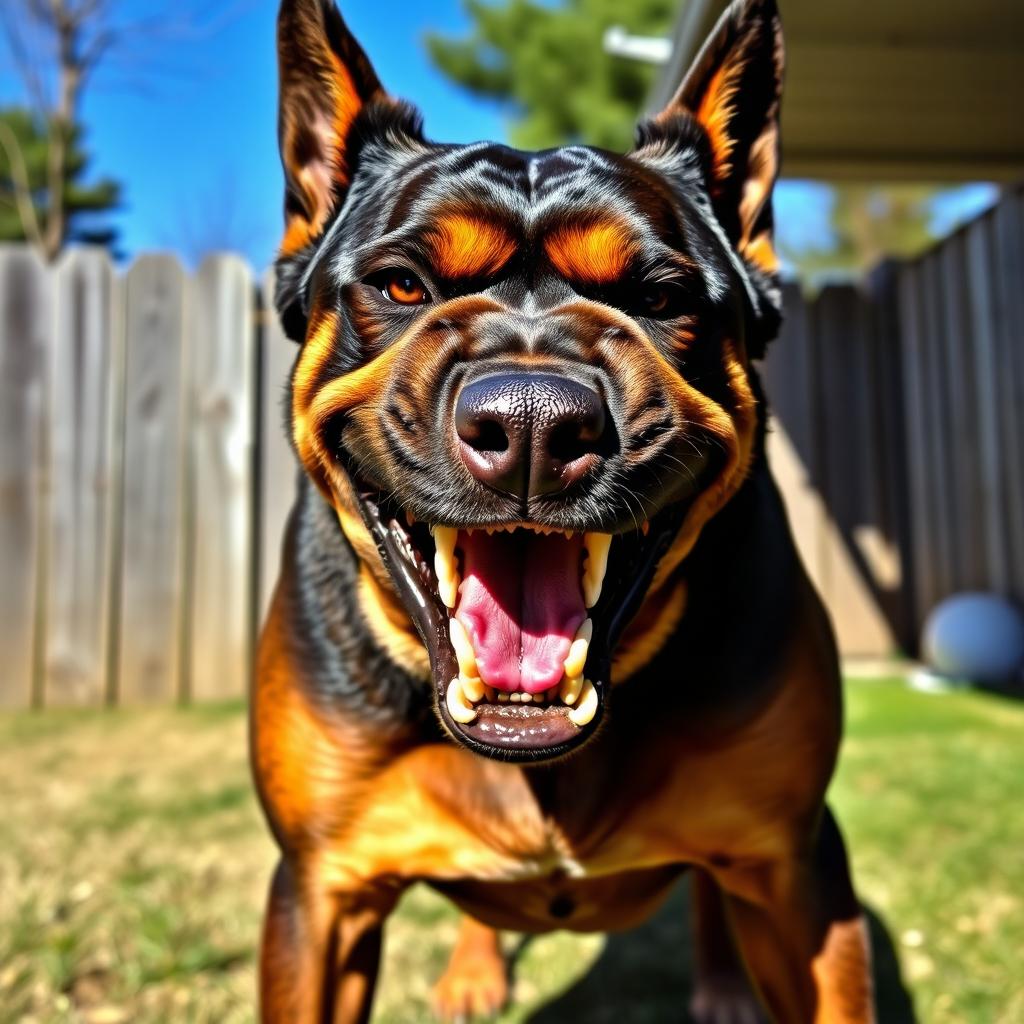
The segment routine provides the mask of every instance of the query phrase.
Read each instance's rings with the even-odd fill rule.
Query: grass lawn
[[[253,1020],[254,958],[264,891],[274,855],[251,795],[246,765],[244,713],[237,707],[5,715],[0,721],[0,1022],[175,1022],[227,1024]],[[852,848],[859,889],[872,915],[882,1024],[1008,1024],[1024,1020],[1024,705],[977,693],[922,695],[893,682],[856,682],[848,686],[848,734],[832,798]],[[505,936],[514,972],[515,1004],[501,1020],[542,1024],[683,1021],[690,954],[681,890],[651,922],[634,933],[609,937],[556,934],[527,941]],[[455,932],[456,918],[444,901],[425,890],[413,890],[390,925],[375,1021],[401,1024],[428,1020],[427,998]]]

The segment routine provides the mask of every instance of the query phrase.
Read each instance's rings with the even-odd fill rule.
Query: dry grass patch
[[[0,821],[0,1024],[228,1023],[254,1020],[254,965],[264,894],[275,855],[249,786],[243,709],[232,707],[0,715],[0,767],[4,812]],[[979,694],[923,696],[892,682],[850,686],[850,728],[833,797],[851,844],[861,892],[873,911],[882,1024],[1004,1024],[1024,1020],[1024,992],[1018,959],[1024,944],[1024,821],[1019,784],[1024,775],[1024,707]],[[621,936],[504,937],[514,972],[515,1005],[502,1015],[502,1022],[644,1024],[684,1019],[691,955],[681,891],[643,929]],[[428,997],[455,935],[456,915],[443,899],[420,887],[409,893],[389,925],[375,1024],[412,1024],[429,1020]]]

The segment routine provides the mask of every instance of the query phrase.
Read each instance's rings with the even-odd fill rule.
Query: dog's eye
[[[415,305],[424,304],[430,301],[430,297],[424,285],[415,275],[408,271],[400,269],[386,271],[379,276],[377,282],[383,295],[393,302],[404,305]]]
[[[637,297],[640,315],[658,318],[667,318],[676,315],[680,304],[680,289],[671,285],[661,284],[647,284],[639,293]]]

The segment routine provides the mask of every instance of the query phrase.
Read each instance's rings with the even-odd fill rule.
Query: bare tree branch
[[[29,241],[41,251],[44,251],[44,243],[31,193],[27,170],[21,148],[13,131],[8,125],[0,121],[0,144],[7,157],[14,194],[15,204],[24,232]]]
[[[18,22],[9,7],[0,6],[0,22],[19,76],[22,80],[31,101],[40,115],[44,115],[49,107],[49,100],[43,80],[37,69],[38,61],[30,58],[27,47],[18,26]]]
[[[58,257],[68,232],[68,212],[64,201],[68,178],[68,161],[83,92],[101,62],[115,62],[122,53],[127,64],[143,61],[147,78],[160,72],[159,42],[203,38],[215,34],[252,4],[252,0],[205,4],[200,23],[195,12],[196,0],[181,0],[173,16],[118,17],[119,0],[0,0],[0,25],[26,91],[48,129],[45,217],[39,216],[30,191],[17,190],[19,215],[25,222],[24,201],[27,195],[31,208],[31,223],[24,223],[25,231],[40,245],[48,261]]]

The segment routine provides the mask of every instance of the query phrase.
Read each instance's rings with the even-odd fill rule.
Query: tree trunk
[[[65,0],[51,0],[54,21],[58,42],[59,67],[57,104],[50,117],[48,165],[48,206],[45,231],[43,237],[43,253],[46,260],[53,263],[62,250],[66,235],[67,221],[64,199],[67,175],[66,170],[67,147],[74,124],[82,72],[78,51],[79,24],[75,14],[67,9]]]

